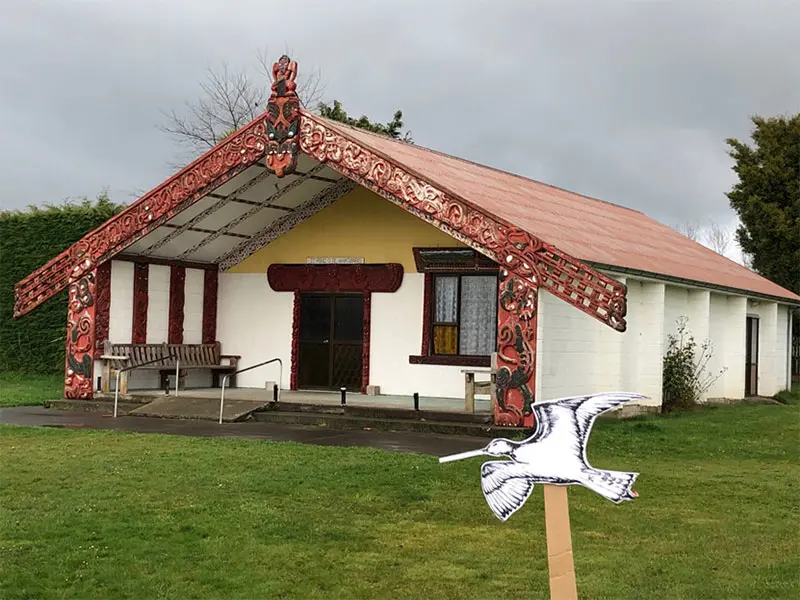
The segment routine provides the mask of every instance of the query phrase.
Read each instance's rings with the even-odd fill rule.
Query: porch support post
[[[93,395],[93,356],[95,348],[96,277],[96,271],[92,271],[68,286],[68,313],[66,335],[66,356],[64,397],[70,399],[91,399]]]
[[[514,426],[532,428],[534,424],[532,405],[535,400],[538,289],[530,280],[520,278],[502,268],[500,274],[497,309],[497,349],[495,383],[494,421],[496,425]]]

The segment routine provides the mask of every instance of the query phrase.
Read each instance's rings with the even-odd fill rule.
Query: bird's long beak
[[[473,450],[447,456],[440,457],[438,462],[443,463],[448,462],[485,455],[485,449],[481,449],[479,450]]]

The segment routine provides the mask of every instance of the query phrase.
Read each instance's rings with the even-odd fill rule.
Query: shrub
[[[66,323],[66,292],[61,292],[21,319],[13,319],[14,284],[54,257],[123,208],[111,202],[104,192],[94,201],[85,198],[76,202],[67,202],[59,206],[30,207],[23,211],[0,211],[0,324],[0,372],[15,371],[30,373],[56,373],[63,372]]]
[[[667,351],[663,359],[662,388],[663,396],[662,411],[667,412],[678,410],[688,410],[694,407],[702,396],[727,369],[723,368],[716,375],[707,371],[707,365],[713,355],[713,347],[711,341],[707,339],[699,346],[699,357],[697,344],[687,328],[688,318],[683,316],[676,319],[677,329],[676,334],[669,334]]]

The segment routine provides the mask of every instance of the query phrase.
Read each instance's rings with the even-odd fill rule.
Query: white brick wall
[[[776,386],[779,391],[790,387],[789,358],[789,354],[790,350],[789,343],[790,334],[789,329],[789,310],[787,306],[777,306],[777,313],[776,353],[775,364],[775,378]]]
[[[743,397],[745,385],[746,318],[747,299],[739,296],[727,296],[725,301],[726,305],[725,315],[725,338],[724,347],[725,363],[728,369],[724,375],[723,397],[737,399]]]

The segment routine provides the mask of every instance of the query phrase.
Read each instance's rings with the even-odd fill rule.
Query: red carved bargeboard
[[[449,234],[497,262],[523,288],[518,292],[535,296],[540,287],[618,331],[626,329],[626,286],[511,224],[474,206],[462,198],[457,198],[325,124],[306,112],[301,116],[300,147],[304,152]],[[505,329],[498,333],[498,374],[503,378],[502,405],[495,403],[495,421],[506,425],[533,426],[533,416],[529,408],[535,397],[535,373],[536,305],[534,301],[531,315],[523,318],[512,311],[502,311],[497,320]]]
[[[185,267],[179,266],[171,266],[170,272],[169,308],[168,321],[168,342],[171,344],[183,344],[184,317],[185,289]]]
[[[95,318],[96,304],[95,299],[96,275],[93,271],[68,286],[68,311],[66,343],[66,360],[64,397],[70,399],[90,399],[93,395],[92,377],[93,371],[93,355],[95,348]]]
[[[15,288],[14,316],[19,317],[29,312],[70,284],[79,280],[104,262],[145,236],[211,191],[240,173],[263,157],[266,148],[265,119],[258,118],[245,128],[230,137],[183,169],[173,177],[135,202],[17,284]]]
[[[96,291],[95,298],[95,343],[94,360],[98,359],[103,353],[103,342],[108,339],[110,323],[110,310],[111,288],[110,284],[111,274],[111,262],[109,261],[99,266],[95,273],[96,277],[95,287]]]
[[[271,264],[267,271],[267,280],[274,291],[327,292],[395,292],[400,287],[403,277],[403,265],[396,263],[386,264]]]

